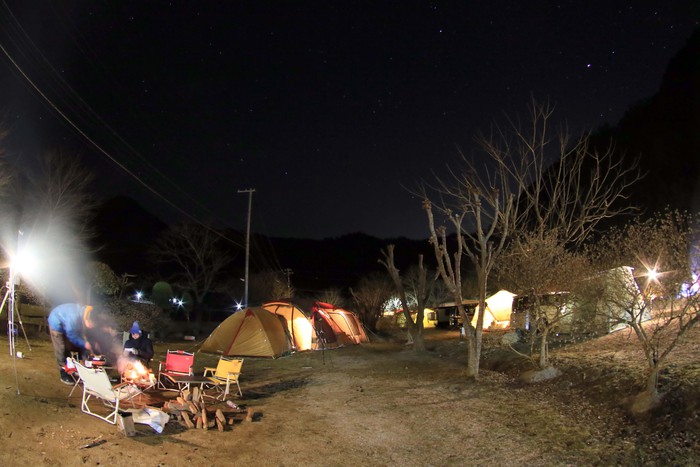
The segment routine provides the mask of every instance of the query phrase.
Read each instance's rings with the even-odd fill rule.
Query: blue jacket
[[[84,336],[85,332],[84,317],[85,306],[73,303],[58,305],[50,313],[48,319],[48,323],[51,330],[65,334],[69,341],[83,350],[86,342]]]

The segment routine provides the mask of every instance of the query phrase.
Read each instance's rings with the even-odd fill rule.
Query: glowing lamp
[[[658,276],[658,273],[655,268],[651,268],[653,269],[648,269],[647,274],[649,279],[652,280],[657,280]]]
[[[36,269],[36,259],[29,252],[25,250],[16,256],[11,260],[11,268],[15,274],[19,274],[27,276],[31,276]]]

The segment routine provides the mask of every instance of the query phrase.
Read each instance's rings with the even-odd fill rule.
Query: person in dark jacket
[[[73,303],[58,305],[50,313],[48,319],[50,334],[56,360],[60,370],[61,381],[66,384],[74,384],[74,380],[65,372],[66,359],[71,356],[71,352],[78,352],[81,359],[85,359],[92,350],[92,346],[86,337],[87,330],[94,326],[93,317],[94,310],[92,306]]]
[[[141,361],[147,369],[154,354],[153,346],[151,341],[142,331],[138,322],[139,321],[135,321],[130,330],[130,339],[126,340],[124,344],[124,354]]]

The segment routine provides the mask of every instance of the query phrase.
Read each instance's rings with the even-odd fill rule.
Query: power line
[[[21,76],[42,99],[53,110],[72,128],[99,152],[116,165],[150,192],[187,218],[204,227],[214,232],[220,237],[237,246],[243,247],[234,240],[204,224],[187,211],[181,208],[141,178],[113,156],[90,136],[49,97],[24,70],[1,42],[0,49]],[[68,90],[68,94],[76,98],[83,108],[126,147],[132,154],[138,158],[152,170],[184,196],[206,212],[214,214],[184,191],[145,159],[108,124],[85,103],[79,95],[59,76],[58,83]],[[14,21],[15,25],[31,46],[38,54],[44,63],[49,67],[52,77],[58,76],[56,71],[26,33],[7,4],[3,2],[5,8]],[[23,53],[28,59],[29,54]],[[19,48],[22,44],[17,44]]]

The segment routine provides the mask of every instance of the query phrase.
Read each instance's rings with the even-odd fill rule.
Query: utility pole
[[[249,276],[249,263],[250,241],[251,212],[252,210],[252,196],[256,189],[246,189],[244,190],[238,190],[238,193],[248,193],[249,197],[248,202],[247,227],[246,234],[245,275],[244,280],[244,306],[248,307]]]

